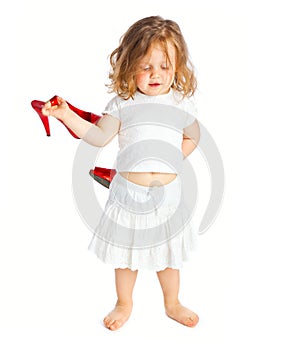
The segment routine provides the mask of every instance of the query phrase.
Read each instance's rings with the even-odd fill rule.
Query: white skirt
[[[145,269],[159,271],[169,268],[180,269],[183,265],[183,261],[187,260],[189,251],[196,247],[197,234],[191,224],[191,214],[184,204],[181,188],[180,174],[169,184],[163,185],[153,183],[148,187],[133,183],[117,173],[111,182],[109,189],[109,197],[105,205],[105,210],[101,217],[89,247],[103,262],[110,264],[115,268],[127,268],[133,270]]]

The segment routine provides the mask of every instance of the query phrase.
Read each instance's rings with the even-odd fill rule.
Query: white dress
[[[183,168],[183,156],[181,149],[184,128],[194,123],[196,111],[191,100],[178,98],[172,91],[166,95],[154,96],[147,96],[140,93],[136,94],[134,100],[124,100],[116,97],[108,105],[105,112],[121,120],[121,125],[119,133],[119,150],[116,162],[117,173],[110,183],[109,196],[89,247],[103,262],[110,264],[115,268],[128,268],[132,270],[146,269],[160,271],[168,267],[176,269],[180,269],[188,258],[189,253],[196,245],[197,233],[191,223],[191,216],[194,211],[193,203],[196,203],[194,187],[195,183],[191,184],[184,175]],[[148,187],[133,183],[121,176],[120,171],[177,173],[176,179],[165,185],[153,183]],[[185,201],[185,194],[192,197],[191,206],[187,205]]]

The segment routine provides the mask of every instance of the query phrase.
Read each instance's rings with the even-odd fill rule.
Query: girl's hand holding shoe
[[[59,120],[64,121],[67,114],[67,113],[70,109],[66,101],[64,100],[60,97],[55,97],[45,103],[42,109],[42,112],[44,116],[52,116]]]
[[[96,147],[104,147],[118,132],[120,122],[115,118],[106,116],[103,118],[87,112],[84,112],[68,104],[65,100],[57,96],[56,95],[43,105],[41,112],[46,120],[48,116],[52,116],[61,121],[76,138],[79,138]],[[81,112],[85,115],[82,117],[74,111]],[[93,123],[91,121],[93,117]]]

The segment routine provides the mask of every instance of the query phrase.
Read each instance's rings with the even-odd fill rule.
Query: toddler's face
[[[152,45],[152,46],[146,55],[141,60],[137,70],[136,77],[136,85],[139,91],[146,95],[153,96],[164,94],[168,93],[171,86],[174,80],[175,68],[176,56],[175,49],[172,44],[168,43],[168,54],[170,62],[167,60],[164,50],[160,44],[157,43]]]

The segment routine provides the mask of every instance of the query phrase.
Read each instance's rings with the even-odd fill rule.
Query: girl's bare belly
[[[171,173],[146,172],[120,172],[121,175],[129,181],[140,185],[149,187],[152,182],[155,181],[162,183],[159,186],[168,184],[176,178],[177,174]],[[156,186],[156,182],[154,182],[154,186]]]

